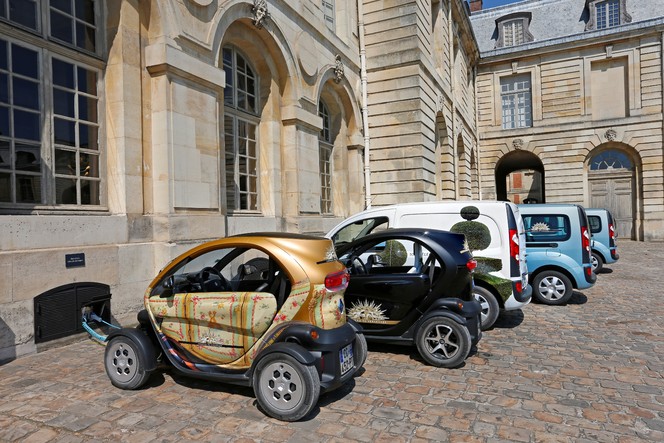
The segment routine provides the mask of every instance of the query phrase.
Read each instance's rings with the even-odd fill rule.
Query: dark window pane
[[[76,179],[60,178],[56,178],[56,204],[77,204]]]
[[[98,150],[98,128],[94,126],[79,123],[79,148]]]
[[[94,2],[91,0],[75,0],[75,13],[76,17],[86,22],[94,25],[95,21],[94,10]]]
[[[74,122],[58,119],[54,119],[55,139],[55,143],[58,144],[70,146],[75,146],[75,124]]]
[[[80,168],[80,176],[89,177],[94,177],[99,178],[99,173],[98,162],[99,158],[98,155],[80,153],[80,160],[81,163]]]
[[[56,8],[62,11],[70,14],[72,13],[71,4],[71,0],[50,0],[50,4],[52,8]]]
[[[9,108],[0,106],[0,136],[7,136],[7,137],[11,136],[10,130],[9,115]]]
[[[39,110],[39,87],[38,83],[32,81],[14,77],[13,80],[13,95],[14,105],[28,108],[36,110]]]
[[[35,0],[9,0],[9,4],[10,20],[32,29],[37,30],[37,16]]]
[[[40,203],[41,199],[41,176],[28,176],[16,174],[16,180],[17,194],[16,199],[17,203]]]
[[[4,73],[0,73],[0,103],[9,103],[8,83],[9,79],[8,80],[8,75]]]
[[[7,12],[6,10],[4,1],[0,1],[0,17],[7,18]]]
[[[11,184],[11,173],[4,173],[0,172],[0,202],[11,202],[12,195]]]
[[[78,84],[77,89],[80,91],[85,92],[92,95],[97,95],[97,76],[96,72],[84,69],[85,68],[77,67],[78,77]]]
[[[18,110],[14,109],[14,137],[24,139],[37,141],[41,141],[40,126],[40,114],[36,113]]]
[[[52,10],[50,16],[51,16],[51,20],[50,24],[51,28],[51,36],[66,42],[70,43],[74,43],[73,39],[72,20],[65,16]]]
[[[12,66],[13,72],[22,75],[33,78],[39,78],[38,56],[37,52],[17,45],[12,45]]]
[[[96,48],[95,43],[95,30],[93,27],[87,26],[79,22],[80,23],[76,23],[76,46],[80,48],[94,53]]]
[[[53,96],[54,112],[59,115],[66,116],[73,118],[75,117],[75,94],[70,92],[57,89],[53,88]]]
[[[93,122],[97,122],[97,100],[95,99],[83,96],[78,97],[79,104],[78,115],[79,119],[85,120]]]
[[[97,181],[81,180],[81,205],[99,205],[100,203],[99,197],[100,191],[99,192],[100,183]]]
[[[17,170],[33,172],[41,172],[41,147],[38,145],[29,145],[17,143],[15,147],[15,169]]]
[[[74,72],[73,65],[69,63],[57,59],[53,59],[52,62],[53,79],[53,83],[57,85],[72,89],[74,89]]]
[[[3,40],[0,40],[0,69],[8,70],[7,46],[7,42]]]
[[[224,91],[224,104],[226,105],[233,106],[234,102],[234,96],[233,98],[234,93],[233,80],[233,72],[231,68],[224,66],[225,75],[225,79],[226,85]]]
[[[71,151],[56,149],[55,152],[55,173],[65,175],[76,175],[76,151]]]
[[[0,140],[0,168],[9,169],[11,164],[11,160],[10,158],[11,152],[10,150],[11,146],[9,141],[4,140]]]

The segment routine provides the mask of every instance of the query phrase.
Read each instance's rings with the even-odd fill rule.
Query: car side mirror
[[[172,274],[171,276],[167,277],[162,284],[163,288],[166,289],[172,290],[175,285],[175,278]]]

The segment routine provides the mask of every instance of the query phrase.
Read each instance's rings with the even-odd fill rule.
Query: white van
[[[475,282],[474,295],[482,305],[482,330],[491,327],[498,317],[500,309],[512,310],[521,308],[530,302],[532,289],[528,284],[528,274],[525,256],[525,232],[523,222],[517,206],[508,202],[468,200],[466,201],[443,201],[401,204],[365,210],[346,219],[325,235],[337,245],[353,241],[370,233],[384,229],[413,227],[437,229],[464,233],[478,265],[474,278]],[[480,243],[471,241],[468,232],[463,231],[469,227],[473,231],[482,231],[483,239]]]

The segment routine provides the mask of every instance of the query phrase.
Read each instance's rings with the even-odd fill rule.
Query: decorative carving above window
[[[588,12],[588,22],[586,23],[585,30],[590,31],[609,28],[627,23],[631,23],[632,17],[627,12],[627,0],[586,0],[586,8]]]
[[[498,48],[515,46],[530,42],[534,40],[534,36],[529,32],[529,26],[533,15],[529,12],[517,12],[500,17],[496,20],[496,24],[498,31],[498,36],[495,47]]]
[[[343,79],[345,74],[344,73],[344,67],[340,55],[336,55],[335,62],[334,72],[335,76],[335,81],[336,83],[340,83]]]
[[[266,0],[254,0],[254,4],[252,10],[253,16],[252,22],[258,29],[262,29],[265,24],[270,17],[268,10],[268,5]]]

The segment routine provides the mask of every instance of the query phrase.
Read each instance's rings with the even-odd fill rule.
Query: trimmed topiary
[[[481,281],[485,282],[492,287],[498,291],[503,301],[507,301],[511,295],[513,290],[511,280],[499,277],[489,274],[482,273],[476,271],[474,274],[474,279],[477,281]]]
[[[379,255],[383,262],[385,266],[394,267],[398,267],[404,265],[407,259],[408,254],[403,244],[396,240],[388,240],[386,243],[385,248]]]
[[[487,273],[498,271],[502,269],[502,260],[498,258],[494,258],[486,257],[474,256],[475,260],[477,261],[477,265],[476,272]]]
[[[471,221],[462,221],[464,222],[459,222],[453,225],[450,230],[451,232],[464,234],[469,247],[471,251],[487,249],[491,242],[491,235],[489,229],[482,223]]]

